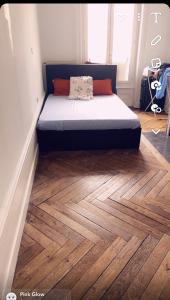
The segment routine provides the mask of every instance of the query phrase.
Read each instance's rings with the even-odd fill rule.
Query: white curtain
[[[93,62],[114,64],[118,64],[118,72],[117,77],[119,82],[122,81],[129,81],[130,79],[131,66],[132,54],[132,46],[135,33],[134,26],[136,27],[135,20],[135,4],[88,4],[87,7],[87,60]]]

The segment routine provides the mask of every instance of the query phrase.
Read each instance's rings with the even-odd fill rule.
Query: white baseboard
[[[24,163],[15,194],[12,202],[12,206],[9,211],[4,227],[2,235],[0,239],[0,244],[4,246],[0,250],[0,255],[1,259],[0,266],[1,273],[0,292],[0,299],[5,299],[7,292],[11,291],[11,287],[13,280],[14,274],[16,266],[18,254],[26,217],[30,196],[37,162],[38,156],[38,147],[36,144],[36,149],[34,145],[35,141],[35,137],[31,142],[29,152]]]
[[[13,179],[13,184],[8,188],[11,189],[9,196],[6,202],[7,204],[4,210],[3,215],[3,222],[1,219],[0,242],[0,300],[6,300],[6,295],[11,289],[17,261],[18,253],[22,236],[31,192],[36,167],[38,158],[38,147],[36,137],[36,131],[35,129],[38,116],[42,103],[38,107],[32,122],[18,165],[16,168],[16,173]]]

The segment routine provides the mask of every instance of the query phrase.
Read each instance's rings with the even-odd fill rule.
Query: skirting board
[[[17,166],[16,167],[16,173],[13,179],[13,181],[9,188],[9,194],[6,200],[6,205],[1,218],[0,223],[0,291],[0,300],[6,299],[6,295],[11,289],[12,284],[17,261],[19,249],[23,231],[28,207],[34,176],[38,158],[38,147],[36,133],[36,125],[38,117],[42,107],[43,101],[45,95],[43,93],[41,100],[37,106],[22,152]]]
[[[35,132],[34,132],[26,155],[24,163],[22,167],[17,186],[14,196],[12,200],[12,204],[9,211],[4,225],[3,232],[0,238],[0,245],[4,245],[0,249],[0,299],[6,299],[6,294],[10,291],[14,275],[20,244],[24,227],[26,215],[28,207],[32,186],[38,157],[38,145],[37,145]]]

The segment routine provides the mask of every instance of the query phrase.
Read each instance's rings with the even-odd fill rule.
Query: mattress
[[[135,129],[141,127],[140,122],[136,114],[130,110],[122,100],[116,95],[100,96],[96,96],[91,100],[69,100],[67,96],[59,96],[49,95],[46,101],[42,111],[39,117],[37,126],[39,130],[54,130],[58,131],[71,130],[95,130],[118,129]]]

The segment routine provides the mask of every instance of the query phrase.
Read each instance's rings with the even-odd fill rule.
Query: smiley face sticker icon
[[[17,297],[15,293],[11,292],[6,295],[6,300],[17,300]]]

